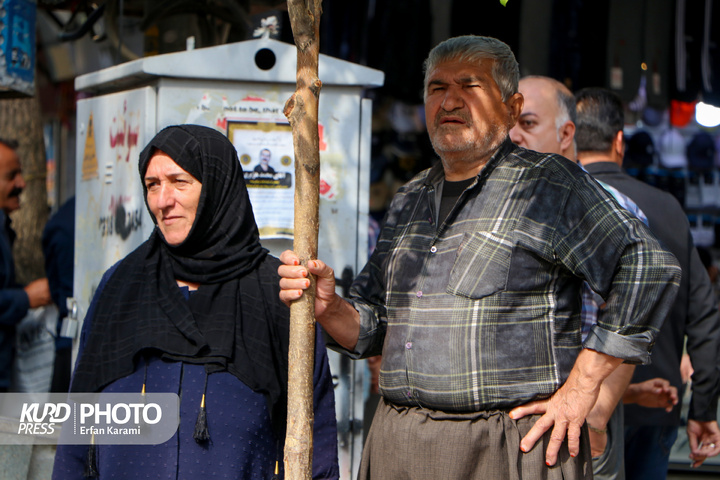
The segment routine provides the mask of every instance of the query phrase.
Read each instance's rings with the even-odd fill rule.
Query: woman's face
[[[181,244],[188,236],[196,216],[202,185],[199,181],[175,163],[171,157],[158,149],[151,158],[146,171],[144,180],[147,191],[147,203],[167,243],[174,246]]]

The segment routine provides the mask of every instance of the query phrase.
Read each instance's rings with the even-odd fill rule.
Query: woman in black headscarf
[[[53,475],[55,479],[80,478],[88,474],[104,478],[109,472],[122,478],[254,478],[270,479],[281,464],[286,410],[289,309],[279,300],[278,260],[262,248],[235,148],[225,136],[213,129],[194,125],[171,126],[158,133],[140,154],[139,169],[143,181],[146,204],[156,225],[149,239],[105,274],[95,294],[84,323],[80,351],[71,388],[72,392],[174,392],[180,396],[180,427],[170,441],[154,446],[59,446]],[[314,478],[338,478],[334,399],[324,343],[317,334],[315,379]]]

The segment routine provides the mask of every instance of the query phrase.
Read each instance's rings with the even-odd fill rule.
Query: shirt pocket
[[[466,233],[459,248],[450,276],[447,293],[461,296],[472,299],[478,299],[506,289],[507,282],[513,245],[512,233],[482,231]]]

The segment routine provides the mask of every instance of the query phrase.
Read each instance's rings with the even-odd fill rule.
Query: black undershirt
[[[442,194],[438,216],[438,225],[441,225],[445,220],[460,196],[466,188],[476,180],[475,176],[468,179],[459,181],[449,181],[445,180],[443,185]]]

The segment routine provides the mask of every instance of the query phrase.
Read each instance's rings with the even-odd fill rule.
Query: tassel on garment
[[[205,403],[205,395],[207,388],[207,373],[206,373],[204,390],[203,393],[200,408],[196,422],[193,437],[197,443],[201,444],[209,441],[210,437],[207,422],[207,417]]]
[[[274,473],[270,480],[280,480],[279,472],[279,468],[281,451],[281,443],[279,439],[276,442],[276,459]]]
[[[146,402],[146,388],[147,382],[148,364],[147,360],[145,360],[144,371],[143,383],[141,393],[141,395],[142,402],[145,406]]]
[[[91,437],[91,443],[88,448],[88,450],[85,468],[84,475],[85,478],[98,478],[99,474],[97,467],[97,448],[95,444],[94,437],[94,432]]]

